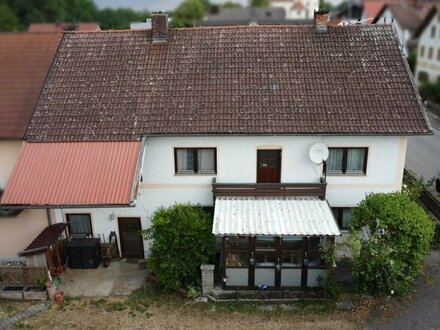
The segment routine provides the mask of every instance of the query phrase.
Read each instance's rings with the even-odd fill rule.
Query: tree
[[[146,12],[136,12],[131,9],[127,8],[119,8],[117,9],[108,8],[101,10],[98,14],[98,21],[102,30],[110,29],[128,29],[131,22],[135,22],[144,21],[149,17],[150,17],[150,13]]]
[[[428,80],[423,81],[419,87],[419,91],[422,97],[426,100],[428,100],[435,103],[440,103],[440,79],[433,83],[432,83]]]
[[[251,3],[251,7],[269,7],[270,5],[270,0],[252,0]]]
[[[158,285],[165,291],[174,291],[179,288],[194,284],[198,280],[199,276],[200,265],[208,262],[214,253],[214,237],[211,232],[212,226],[211,216],[205,212],[198,206],[187,204],[177,204],[168,208],[161,208],[155,211],[151,218],[151,227],[143,233],[145,238],[154,240],[150,248],[151,253],[148,262],[148,267],[155,273]]]
[[[196,20],[202,19],[204,17],[206,8],[205,7],[206,4],[200,0],[185,0],[182,4],[178,6],[174,12],[172,23],[172,27],[190,27],[194,26]]]
[[[402,296],[412,292],[413,283],[420,270],[425,257],[429,250],[434,231],[434,223],[421,207],[406,194],[402,193],[379,193],[369,195],[360,203],[358,208],[354,209],[351,224],[353,228],[353,237],[359,238],[359,230],[369,231],[370,235],[367,240],[353,246],[359,247],[353,253],[354,260],[353,275],[357,280],[361,291],[376,294],[394,294]]]
[[[242,8],[242,5],[239,3],[237,3],[232,1],[228,1],[224,3],[220,6],[223,8]]]
[[[334,8],[333,4],[324,0],[319,0],[319,10],[322,11],[333,11],[334,9]]]
[[[19,24],[18,19],[12,10],[5,4],[0,4],[0,31],[13,31],[18,29]]]
[[[407,59],[407,61],[410,68],[413,74],[415,73],[415,68],[417,60],[417,50],[413,50],[408,54]]]

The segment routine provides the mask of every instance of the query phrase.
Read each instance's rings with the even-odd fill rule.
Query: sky
[[[146,9],[154,11],[165,10],[173,10],[177,5],[184,0],[93,0],[99,8],[112,7],[114,8],[119,7],[128,7],[132,8],[136,10],[142,10]],[[242,4],[246,4],[248,0],[234,0],[234,1]],[[212,0],[211,3],[217,3],[226,2],[226,0]]]

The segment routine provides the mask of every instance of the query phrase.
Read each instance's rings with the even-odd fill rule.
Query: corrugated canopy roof
[[[340,232],[331,210],[327,202],[313,197],[287,197],[283,198],[241,197],[218,197],[215,202],[214,220],[213,227],[213,234],[218,235],[262,235],[283,236],[287,235],[310,236],[335,236],[340,235]]]
[[[113,205],[129,206],[134,203],[137,190],[137,179],[139,175],[141,155],[141,142],[136,140],[131,142],[91,142],[69,143],[24,143],[2,199],[2,204],[9,207],[20,206],[64,206]]]
[[[31,141],[105,141],[137,140],[141,135],[186,134],[347,134],[372,134],[387,135],[426,134],[431,132],[424,115],[423,105],[412,82],[395,33],[390,25],[364,25],[329,27],[328,33],[316,33],[313,25],[211,27],[178,29],[170,29],[168,43],[153,44],[151,31],[65,32],[27,131],[26,138]]]

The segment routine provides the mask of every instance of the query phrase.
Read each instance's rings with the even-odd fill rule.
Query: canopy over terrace
[[[327,202],[315,197],[290,197],[216,197],[214,215],[213,234],[222,236],[227,235],[239,235],[252,236],[259,235],[282,236],[336,236],[340,235],[339,228],[330,208]]]

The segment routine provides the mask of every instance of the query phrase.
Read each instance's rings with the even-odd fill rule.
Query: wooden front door
[[[121,247],[122,257],[125,258],[138,258],[143,259],[144,255],[143,240],[141,230],[141,222],[140,218],[118,218],[119,231]]]
[[[281,150],[257,150],[257,183],[280,183],[281,165]]]

